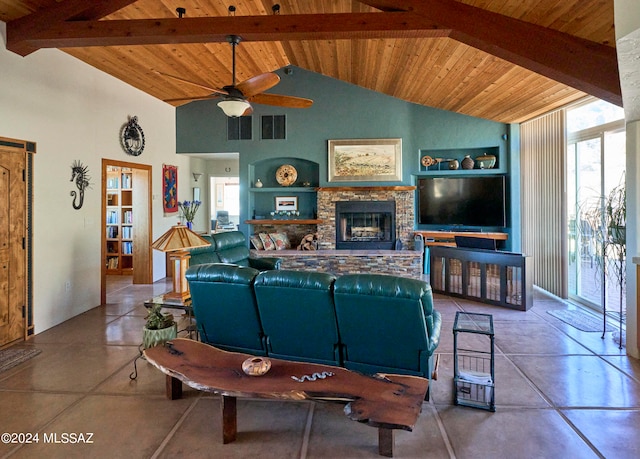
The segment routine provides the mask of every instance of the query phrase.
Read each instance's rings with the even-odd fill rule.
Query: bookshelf
[[[133,273],[133,221],[134,217],[133,210],[133,185],[133,173],[132,168],[116,166],[108,166],[107,170],[106,195],[107,193],[105,222],[106,226],[106,261],[107,274],[120,275],[128,275]]]

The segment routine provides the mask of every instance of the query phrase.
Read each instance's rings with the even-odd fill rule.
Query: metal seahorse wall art
[[[71,181],[75,181],[78,191],[73,190],[69,193],[73,198],[72,204],[74,209],[79,209],[82,207],[84,199],[84,193],[87,188],[90,188],[90,179],[88,167],[83,165],[80,161],[74,161],[71,167],[72,170]]]
[[[303,375],[303,376],[299,378],[295,376],[291,376],[292,379],[298,382],[303,382],[306,380],[311,381],[315,381],[318,379],[324,379],[328,377],[334,376],[334,372],[323,371],[322,373],[318,373],[316,372],[311,375]]]

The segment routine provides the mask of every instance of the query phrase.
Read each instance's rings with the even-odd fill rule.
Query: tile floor
[[[183,400],[170,401],[164,398],[164,375],[144,361],[138,365],[139,375],[135,382],[129,379],[145,315],[142,300],[171,289],[169,283],[163,281],[150,285],[111,284],[108,304],[94,309],[30,339],[21,346],[35,346],[43,351],[35,358],[0,374],[0,432],[39,433],[40,443],[21,445],[0,443],[0,457],[23,458],[192,458],[346,458],[377,457],[377,429],[347,420],[338,404],[244,400],[238,402],[238,441],[229,445],[220,444],[219,397],[186,388]],[[598,333],[584,333],[546,314],[549,309],[571,307],[537,290],[533,307],[525,313],[436,295],[436,307],[443,314],[444,325],[438,352],[442,355],[438,381],[433,382],[431,401],[423,404],[423,411],[413,432],[396,432],[396,458],[591,458],[640,458],[640,364],[620,351],[609,333],[603,341]],[[452,328],[456,310],[493,314],[496,332],[496,413],[452,405]],[[61,443],[65,433],[93,433],[90,444],[51,443],[53,433]]]

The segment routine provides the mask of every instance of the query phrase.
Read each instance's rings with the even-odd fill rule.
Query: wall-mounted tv
[[[496,227],[506,227],[506,189],[505,176],[476,176],[474,177],[453,177],[419,178],[418,183],[418,220],[420,224],[451,226]]]

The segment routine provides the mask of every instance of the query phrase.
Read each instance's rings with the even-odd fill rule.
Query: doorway
[[[32,199],[33,155],[35,151],[35,143],[20,140],[0,138],[0,348],[19,340],[24,339],[33,333],[32,284],[31,278],[32,268]]]
[[[102,255],[101,274],[101,304],[107,304],[107,275],[113,273],[123,276],[129,276],[132,284],[152,284],[152,241],[151,172],[153,168],[149,165],[102,159],[102,210],[101,251]]]
[[[240,222],[239,176],[225,176],[223,177],[210,177],[210,211],[211,231],[222,230],[237,229]]]

